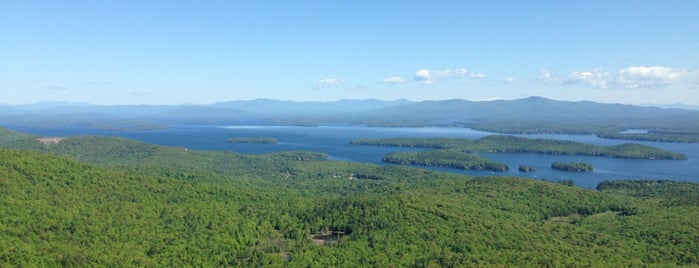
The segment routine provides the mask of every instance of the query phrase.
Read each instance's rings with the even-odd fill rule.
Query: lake
[[[83,128],[40,129],[32,128],[12,128],[19,131],[45,136],[94,135],[117,136],[129,138],[149,143],[201,150],[224,150],[250,154],[255,154],[293,150],[299,150],[328,153],[331,160],[364,162],[369,163],[382,164],[381,159],[386,154],[399,151],[416,151],[425,149],[350,145],[349,140],[361,138],[413,137],[479,138],[484,136],[497,134],[465,128],[392,128],[353,126],[326,126],[312,127],[290,126],[202,126],[179,125],[162,130],[150,131],[107,131]],[[579,186],[587,188],[595,188],[601,181],[615,179],[664,179],[699,182],[699,144],[648,142],[605,139],[590,135],[517,135],[522,137],[567,140],[605,146],[633,142],[652,146],[688,155],[688,160],[640,160],[583,156],[530,154],[531,153],[489,153],[481,155],[510,166],[510,171],[502,172],[480,171],[467,171],[443,168],[428,168],[430,169],[477,176],[498,175],[517,176],[556,181],[571,179]],[[594,171],[587,173],[572,173],[550,169],[551,162],[562,162],[588,162],[594,166]],[[272,137],[278,140],[279,144],[254,144],[230,143],[225,140],[235,137]],[[518,165],[528,165],[537,168],[535,172],[524,173],[517,170]]]

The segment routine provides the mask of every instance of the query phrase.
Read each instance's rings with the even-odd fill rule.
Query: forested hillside
[[[35,137],[5,131],[1,146],[23,149],[0,149],[0,235],[0,266],[285,266],[296,267],[367,266],[381,267],[430,266],[534,266],[539,267],[588,266],[699,265],[699,208],[696,203],[662,201],[678,193],[697,193],[698,185],[690,183],[660,191],[650,191],[643,185],[619,183],[607,186],[600,192],[555,183],[508,177],[469,177],[397,166],[385,166],[329,161],[322,154],[297,152],[252,156],[229,153],[196,151],[151,145],[118,138],[92,137],[67,138],[56,143],[34,143]]]

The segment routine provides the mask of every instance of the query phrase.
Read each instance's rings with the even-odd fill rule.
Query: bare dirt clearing
[[[37,138],[37,142],[38,141],[46,145],[57,144],[66,138],[58,137],[44,137],[42,138]]]

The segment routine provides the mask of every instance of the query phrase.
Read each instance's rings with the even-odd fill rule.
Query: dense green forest
[[[397,152],[386,155],[382,160],[384,162],[405,165],[416,165],[427,166],[444,167],[467,170],[480,170],[503,171],[509,170],[509,167],[505,164],[493,161],[487,158],[473,154],[464,152],[460,150],[448,149],[443,150],[436,150],[417,152]]]
[[[531,172],[536,171],[536,168],[532,166],[526,165],[521,165],[518,167],[518,171],[523,172]]]
[[[590,172],[594,169],[592,165],[588,163],[574,162],[562,163],[564,162],[555,162],[551,164],[551,168],[554,169],[573,172]]]
[[[506,152],[552,154],[598,156],[637,159],[664,159],[677,160],[686,159],[685,155],[656,148],[649,146],[631,143],[611,146],[599,146],[577,142],[546,139],[532,139],[506,135],[492,135],[477,139],[449,138],[398,138],[376,139],[362,139],[352,140],[350,144],[361,145],[389,146],[445,149],[450,148],[460,149],[465,152],[494,153]]]
[[[606,181],[599,184],[597,188],[599,191],[619,193],[633,196],[641,198],[650,198],[660,200],[668,206],[699,206],[699,184],[695,183],[663,180],[618,180],[616,181]]]
[[[601,184],[599,192],[556,183],[509,177],[471,177],[404,167],[330,161],[322,153],[296,152],[255,155],[190,150],[146,144],[126,139],[106,137],[71,137],[41,143],[33,136],[0,129],[0,147],[15,149],[0,149],[0,236],[0,266],[200,266],[335,267],[339,266],[396,267],[529,266],[537,267],[586,266],[598,267],[699,265],[699,206],[697,202],[698,184],[661,181],[614,181]]]

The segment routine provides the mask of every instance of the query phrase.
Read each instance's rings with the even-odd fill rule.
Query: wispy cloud
[[[591,71],[579,71],[571,72],[568,76],[564,81],[564,83],[573,84],[581,83],[591,85],[595,87],[602,88],[607,88],[614,83],[614,74],[600,69],[596,69]]]
[[[414,79],[424,84],[431,84],[441,79],[450,78],[461,78],[482,79],[486,77],[484,74],[470,71],[470,70],[463,68],[458,69],[454,70],[449,69],[439,70],[421,69],[417,71],[414,76]]]
[[[383,79],[383,82],[390,84],[400,84],[405,82],[405,80],[403,77],[397,76],[393,76],[395,77],[388,77]]]
[[[482,79],[486,78],[486,75],[481,73],[469,72],[469,74],[470,78],[477,79]]]
[[[510,83],[515,81],[515,78],[511,77],[505,77],[504,80],[505,82]]]
[[[342,84],[343,82],[344,81],[334,78],[327,78],[316,81],[313,88],[317,90],[320,89],[330,88],[334,88]]]
[[[104,86],[108,86],[113,84],[112,82],[102,81],[91,81],[89,82],[83,82],[80,84],[89,85]]]
[[[494,96],[496,97],[492,97],[486,98],[478,99],[475,101],[489,101],[502,100],[504,99],[498,96]]]
[[[59,94],[68,90],[68,88],[63,86],[53,85],[51,86],[47,86],[45,89],[47,94]]]
[[[608,71],[601,69],[596,69],[585,71],[575,71],[562,78],[557,77],[550,72],[542,69],[539,79],[545,82],[566,85],[583,84],[603,89],[610,88],[627,88],[629,89],[655,87],[661,87],[686,80],[699,78],[699,70],[692,70],[659,66],[634,66],[612,71]]]
[[[691,71],[684,69],[675,69],[667,67],[655,66],[650,67],[639,66],[635,67],[631,67],[619,70],[617,77],[617,82],[627,88],[634,88],[652,86],[663,86],[694,76],[699,76],[699,71]]]
[[[541,69],[539,72],[540,74],[538,77],[538,79],[544,82],[549,83],[558,83],[558,79],[549,71],[545,69]]]

